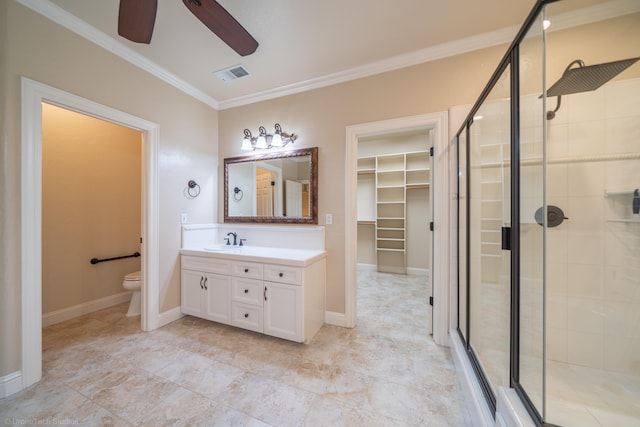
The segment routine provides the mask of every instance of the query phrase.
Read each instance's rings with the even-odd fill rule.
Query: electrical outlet
[[[180,220],[181,224],[186,224],[187,222],[187,213],[181,213],[181,215]]]
[[[333,222],[333,218],[332,214],[328,213],[326,216],[325,221],[326,225],[331,225]]]

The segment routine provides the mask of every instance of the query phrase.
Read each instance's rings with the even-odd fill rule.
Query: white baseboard
[[[357,268],[358,270],[371,271],[376,271],[377,269],[377,265],[375,264],[367,264],[359,263],[357,264]]]
[[[21,370],[13,373],[0,377],[0,399],[4,398],[18,392],[22,390],[22,375]]]
[[[335,312],[325,311],[325,323],[328,324],[336,326],[347,327],[345,314],[343,313],[339,313]]]
[[[408,266],[406,274],[408,275],[421,276],[427,276],[431,273],[429,269],[419,268],[409,268]]]
[[[127,291],[114,295],[98,299],[48,313],[42,314],[42,327],[49,326],[55,324],[106,308],[126,302],[131,299],[131,292]]]
[[[158,316],[158,328],[168,324],[181,318],[185,316],[182,314],[180,305],[179,306],[162,313]]]

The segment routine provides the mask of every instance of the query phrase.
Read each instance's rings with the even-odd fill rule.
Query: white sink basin
[[[214,245],[207,247],[204,248],[205,251],[220,252],[236,252],[241,251],[243,247],[235,245],[236,246],[232,245],[221,244],[217,245]]]

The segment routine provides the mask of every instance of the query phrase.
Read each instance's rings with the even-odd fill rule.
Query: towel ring
[[[193,198],[197,197],[200,193],[200,186],[193,180],[189,180],[188,185],[187,192],[190,197]]]
[[[235,201],[239,201],[242,200],[243,196],[243,192],[239,187],[235,187],[233,191],[234,191],[233,197]]]

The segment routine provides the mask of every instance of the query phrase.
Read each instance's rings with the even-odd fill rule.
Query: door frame
[[[159,249],[158,245],[159,229],[157,156],[159,141],[159,125],[33,80],[21,76],[21,262],[21,365],[22,387],[25,388],[39,381],[42,375],[42,229],[42,102],[47,103],[136,130],[142,133],[142,271],[143,275],[141,329],[147,332],[158,327],[159,317],[159,296],[158,283]]]
[[[353,328],[356,323],[357,306],[356,302],[357,282],[357,158],[359,138],[413,130],[430,129],[433,133],[433,144],[435,152],[431,181],[434,226],[433,237],[432,291],[434,303],[433,308],[433,338],[437,344],[448,345],[449,281],[449,235],[450,227],[448,193],[449,188],[448,165],[448,113],[446,111],[354,125],[346,127],[345,162],[345,314],[342,325]]]

